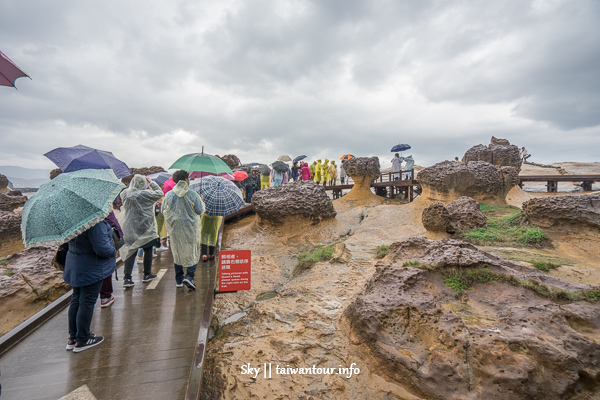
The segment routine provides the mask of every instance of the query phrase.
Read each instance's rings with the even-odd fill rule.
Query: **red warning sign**
[[[224,292],[244,290],[250,290],[251,286],[251,250],[228,250],[219,252],[219,291]]]

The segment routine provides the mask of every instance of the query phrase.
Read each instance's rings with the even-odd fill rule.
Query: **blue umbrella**
[[[26,203],[23,208],[21,226],[24,244],[28,247],[39,245],[57,245],[67,242],[104,219],[112,210],[112,202],[125,186],[120,182],[111,170],[103,170],[88,169],[67,173],[62,173],[48,183],[42,185],[39,189]]]
[[[241,190],[232,182],[218,176],[208,176],[202,178],[201,182],[190,185],[190,189],[194,190],[201,195],[206,206],[206,214],[213,216],[226,216],[239,210],[244,204]]]
[[[304,155],[300,155],[293,159],[293,163],[295,163],[306,158],[308,156]]]
[[[159,185],[163,184],[166,181],[172,176],[171,174],[163,172],[157,172],[159,173],[155,173],[147,175],[149,178]]]
[[[391,152],[401,152],[407,150],[411,148],[411,146],[407,144],[398,144],[391,149]]]
[[[52,161],[64,172],[71,172],[86,169],[112,169],[118,179],[131,175],[131,171],[125,163],[119,160],[110,152],[96,149],[82,145],[78,145],[73,147],[60,147],[50,151],[44,155]]]

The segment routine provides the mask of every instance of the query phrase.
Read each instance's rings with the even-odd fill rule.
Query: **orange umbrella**
[[[341,161],[345,161],[356,157],[350,154],[347,154],[341,157]]]

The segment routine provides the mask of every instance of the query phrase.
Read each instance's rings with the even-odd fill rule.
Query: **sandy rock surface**
[[[52,258],[56,252],[56,248],[36,247],[27,249],[8,258],[9,263],[0,263],[0,303],[2,312],[0,314],[0,334],[4,334],[9,331],[32,315],[32,310],[38,311],[44,307],[47,303],[56,299],[71,288],[62,280],[62,272],[55,269],[51,264]]]
[[[523,203],[522,208],[524,216],[533,224],[541,227],[550,228],[569,228],[577,230],[583,225],[600,229],[600,194],[593,194],[589,195],[561,195],[532,199]]]

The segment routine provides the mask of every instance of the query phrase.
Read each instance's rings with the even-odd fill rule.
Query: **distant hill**
[[[0,173],[6,176],[12,184],[14,188],[33,187],[37,187],[49,181],[49,176],[51,169],[33,169],[14,166],[0,166]]]

